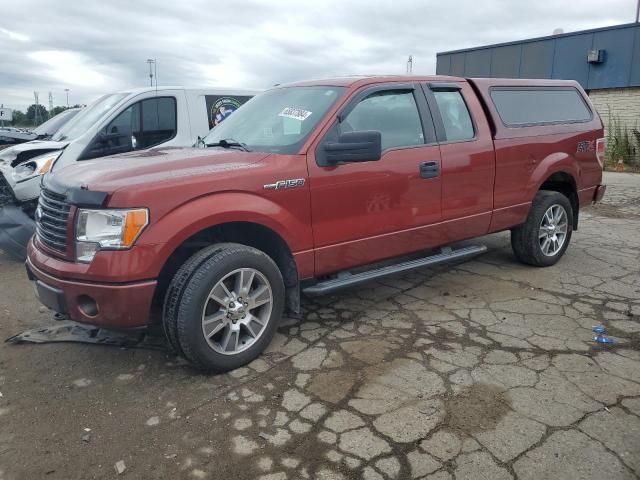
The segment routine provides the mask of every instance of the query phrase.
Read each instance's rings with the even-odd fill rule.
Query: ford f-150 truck
[[[284,309],[299,311],[301,292],[314,296],[408,269],[463,258],[482,252],[483,246],[455,246],[459,241],[510,229],[515,258],[532,266],[552,266],[562,257],[578,224],[580,208],[601,199],[604,146],[602,122],[578,82],[569,81],[404,77],[350,77],[277,86],[255,97],[205,137],[206,148],[165,148],[54,167],[45,178],[37,212],[37,230],[28,247],[27,269],[42,304],[75,320],[109,328],[137,328],[161,320],[170,345],[196,366],[209,371],[225,371],[250,362],[270,343]]]

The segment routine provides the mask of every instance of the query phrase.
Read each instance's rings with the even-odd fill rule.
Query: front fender
[[[285,202],[293,208],[285,208],[282,202],[277,202],[265,197],[243,192],[224,192],[198,198],[180,206],[157,220],[153,220],[153,210],[151,214],[151,224],[138,240],[139,246],[154,245],[158,260],[154,263],[152,276],[158,275],[162,267],[171,254],[186,240],[202,230],[229,222],[250,222],[270,229],[276,233],[285,241],[292,253],[312,249],[312,234],[308,207],[309,203],[302,198]],[[286,198],[282,196],[278,200]]]

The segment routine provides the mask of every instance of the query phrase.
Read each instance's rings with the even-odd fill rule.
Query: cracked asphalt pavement
[[[523,266],[514,260],[506,233],[480,238],[490,251],[466,263],[416,271],[335,295],[304,301],[301,319],[285,318],[268,352],[248,366],[225,375],[203,376],[165,352],[78,344],[0,345],[0,479],[181,478],[206,479],[494,479],[631,479],[640,476],[640,175],[605,174],[608,189],[604,204],[581,213],[581,223],[564,258],[555,267],[540,269]],[[25,329],[53,323],[49,312],[42,311],[35,300],[21,265],[0,254],[0,333],[5,338]],[[595,344],[591,327],[603,323],[616,344]]]

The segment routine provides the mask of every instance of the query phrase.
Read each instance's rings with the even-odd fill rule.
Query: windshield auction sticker
[[[286,107],[278,114],[279,116],[293,119],[303,121],[310,116],[313,112],[293,107]]]

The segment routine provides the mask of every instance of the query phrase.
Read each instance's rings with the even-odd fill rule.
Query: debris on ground
[[[605,336],[606,328],[602,325],[598,325],[593,327],[592,326],[592,331],[597,334],[593,339],[595,342],[603,344],[614,344],[614,339],[610,337]]]
[[[114,467],[118,475],[119,475],[123,474],[126,469],[125,461],[121,460],[117,462],[116,462]]]
[[[26,343],[34,343],[39,344],[43,343],[70,342],[96,344],[121,347],[160,350],[166,350],[166,343],[163,335],[156,335],[150,331],[139,331],[131,332],[110,330],[90,325],[83,324],[69,320],[65,320],[49,326],[30,329],[7,338],[5,342],[17,344]]]

